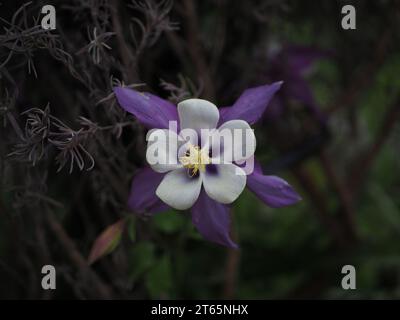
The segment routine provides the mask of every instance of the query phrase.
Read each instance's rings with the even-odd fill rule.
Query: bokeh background
[[[2,1],[0,8],[0,296],[4,299],[52,299],[237,298],[241,299],[310,298],[379,299],[400,298],[400,104],[400,53],[399,49],[400,3],[394,0],[366,1],[210,1],[126,1],[99,0],[47,1]],[[256,153],[266,173],[278,175],[290,182],[304,199],[292,207],[277,209],[268,208],[250,193],[244,192],[233,206],[233,235],[240,245],[239,252],[204,241],[191,224],[189,213],[173,211],[142,219],[126,207],[131,178],[145,163],[145,130],[118,106],[112,92],[113,85],[123,84],[141,91],[149,91],[174,102],[190,97],[205,97],[220,106],[231,105],[246,88],[281,80],[286,82],[271,103],[262,121],[255,127],[258,144]],[[112,251],[89,266],[87,261],[92,245],[101,232],[121,219],[126,221],[121,237],[117,235],[108,251]],[[55,265],[57,272],[57,289],[46,291],[41,288],[41,267],[47,264]],[[41,6],[51,3],[56,9],[56,31],[41,30]],[[355,265],[357,273],[357,290],[343,290],[341,268],[347,264]],[[352,3],[356,9],[356,30],[343,30],[341,8]]]

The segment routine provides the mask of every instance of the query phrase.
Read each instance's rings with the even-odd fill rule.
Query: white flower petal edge
[[[233,164],[223,164],[215,166],[217,172],[213,173],[206,173],[202,174],[203,178],[203,182],[204,188],[209,197],[220,203],[227,204],[231,203],[237,199],[244,189],[246,185],[246,180],[247,178],[245,172],[239,167]]]
[[[153,170],[160,173],[164,173],[182,167],[178,159],[177,154],[177,150],[179,146],[178,141],[178,135],[174,132],[168,129],[155,129],[150,131],[147,135],[148,144],[146,151],[146,159],[149,164]]]
[[[198,131],[202,129],[215,129],[219,120],[219,111],[217,107],[212,103],[206,100],[198,99],[189,99],[183,101],[179,103],[177,107],[179,116],[181,130],[188,128]]]
[[[179,210],[185,210],[190,208],[195,203],[199,196],[201,190],[202,182],[201,177],[195,178],[190,178],[187,173],[187,168],[181,168],[167,173],[156,190],[156,195],[169,206]]]
[[[230,136],[233,140],[231,144],[223,146],[222,154],[219,155],[220,163],[224,163],[224,160],[231,160],[228,162],[235,161],[240,162],[249,158],[254,155],[256,147],[256,139],[253,130],[247,122],[243,120],[232,120],[224,123],[218,128],[217,134],[224,136],[224,132]],[[237,130],[235,135],[235,130]],[[240,136],[236,135],[240,134]]]

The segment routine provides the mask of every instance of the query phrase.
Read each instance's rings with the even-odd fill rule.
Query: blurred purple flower
[[[269,80],[282,79],[284,84],[278,93],[272,100],[267,112],[265,114],[265,118],[272,121],[281,116],[287,106],[287,100],[293,100],[303,104],[315,118],[322,123],[326,122],[325,116],[317,105],[312,91],[306,79],[306,75],[310,70],[316,61],[320,59],[327,58],[332,56],[332,52],[311,47],[290,45],[285,47],[270,55],[269,66],[266,73]]]
[[[230,213],[228,203],[232,202],[239,195],[241,191],[226,201],[214,193],[222,193],[221,189],[229,189],[228,181],[218,181],[218,186],[224,185],[228,187],[220,188],[213,184],[213,179],[209,179],[208,188],[206,183],[195,188],[198,192],[192,202],[180,203],[178,207],[186,208],[191,205],[192,222],[203,237],[210,241],[230,247],[237,248],[236,244],[230,239]],[[138,171],[133,179],[129,201],[129,207],[138,213],[155,213],[167,210],[168,206],[159,197],[173,205],[183,200],[178,197],[184,197],[188,184],[177,184],[163,193],[159,190],[164,180],[171,178],[180,169],[167,172],[157,173],[151,168],[147,167]],[[182,105],[178,116],[177,108],[169,102],[153,95],[146,93],[141,93],[124,87],[115,87],[114,91],[119,103],[123,109],[135,116],[137,120],[150,129],[167,129],[170,121],[178,121],[178,125],[182,126],[182,120],[187,121],[184,115],[182,119]],[[214,127],[218,122],[218,127],[227,121],[234,120],[253,124],[261,118],[267,106],[271,99],[281,86],[282,82],[277,82],[270,85],[261,86],[245,90],[233,106],[221,108],[214,119]],[[264,176],[257,161],[254,172],[244,177],[244,182],[251,191],[266,204],[272,207],[281,207],[291,205],[298,202],[301,198],[285,180],[275,176]],[[203,123],[208,111],[199,104],[200,109],[193,109]],[[173,193],[173,202],[169,198]],[[205,100],[199,100],[194,102],[199,103]]]

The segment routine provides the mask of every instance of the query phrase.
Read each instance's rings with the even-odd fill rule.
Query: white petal
[[[209,197],[215,200],[220,203],[227,204],[231,203],[237,199],[244,189],[246,184],[246,175],[244,171],[236,165],[230,164],[223,164],[221,165],[216,165],[215,167],[216,171],[211,173],[206,171],[203,175],[203,182],[205,190]]]
[[[180,121],[180,128],[183,129],[188,128],[196,130],[200,132],[200,129],[215,129],[219,120],[219,113],[218,109],[215,105],[208,101],[200,99],[189,99],[183,101],[179,103],[177,107]]]
[[[181,166],[178,160],[178,147],[179,149],[178,135],[174,132],[170,130],[166,129],[157,129],[149,131],[146,138],[148,142],[146,153],[146,159],[147,161],[154,171],[162,173],[170,171],[177,168],[181,167]]]
[[[218,128],[217,135],[219,135],[221,143],[219,145],[221,153],[213,151],[213,157],[219,156],[219,163],[230,163],[234,161],[241,162],[253,156],[256,148],[256,139],[253,130],[247,122],[243,120],[232,120],[227,122],[226,122]],[[215,142],[213,142],[213,148],[215,148]],[[213,163],[217,163],[214,160]]]
[[[156,191],[156,195],[164,202],[171,207],[180,210],[184,210],[190,208],[196,201],[199,196],[201,188],[202,183],[202,179],[200,176],[191,178],[188,174],[186,168],[181,168],[167,173],[161,182]]]

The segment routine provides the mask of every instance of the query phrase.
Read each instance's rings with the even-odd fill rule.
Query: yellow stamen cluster
[[[189,169],[189,173],[191,177],[192,176],[196,175],[199,171],[199,170],[203,172],[205,171],[205,165],[211,163],[211,161],[208,155],[205,150],[201,150],[199,146],[189,145],[189,147],[187,151],[185,156],[179,158],[180,162],[182,163],[184,167]]]

